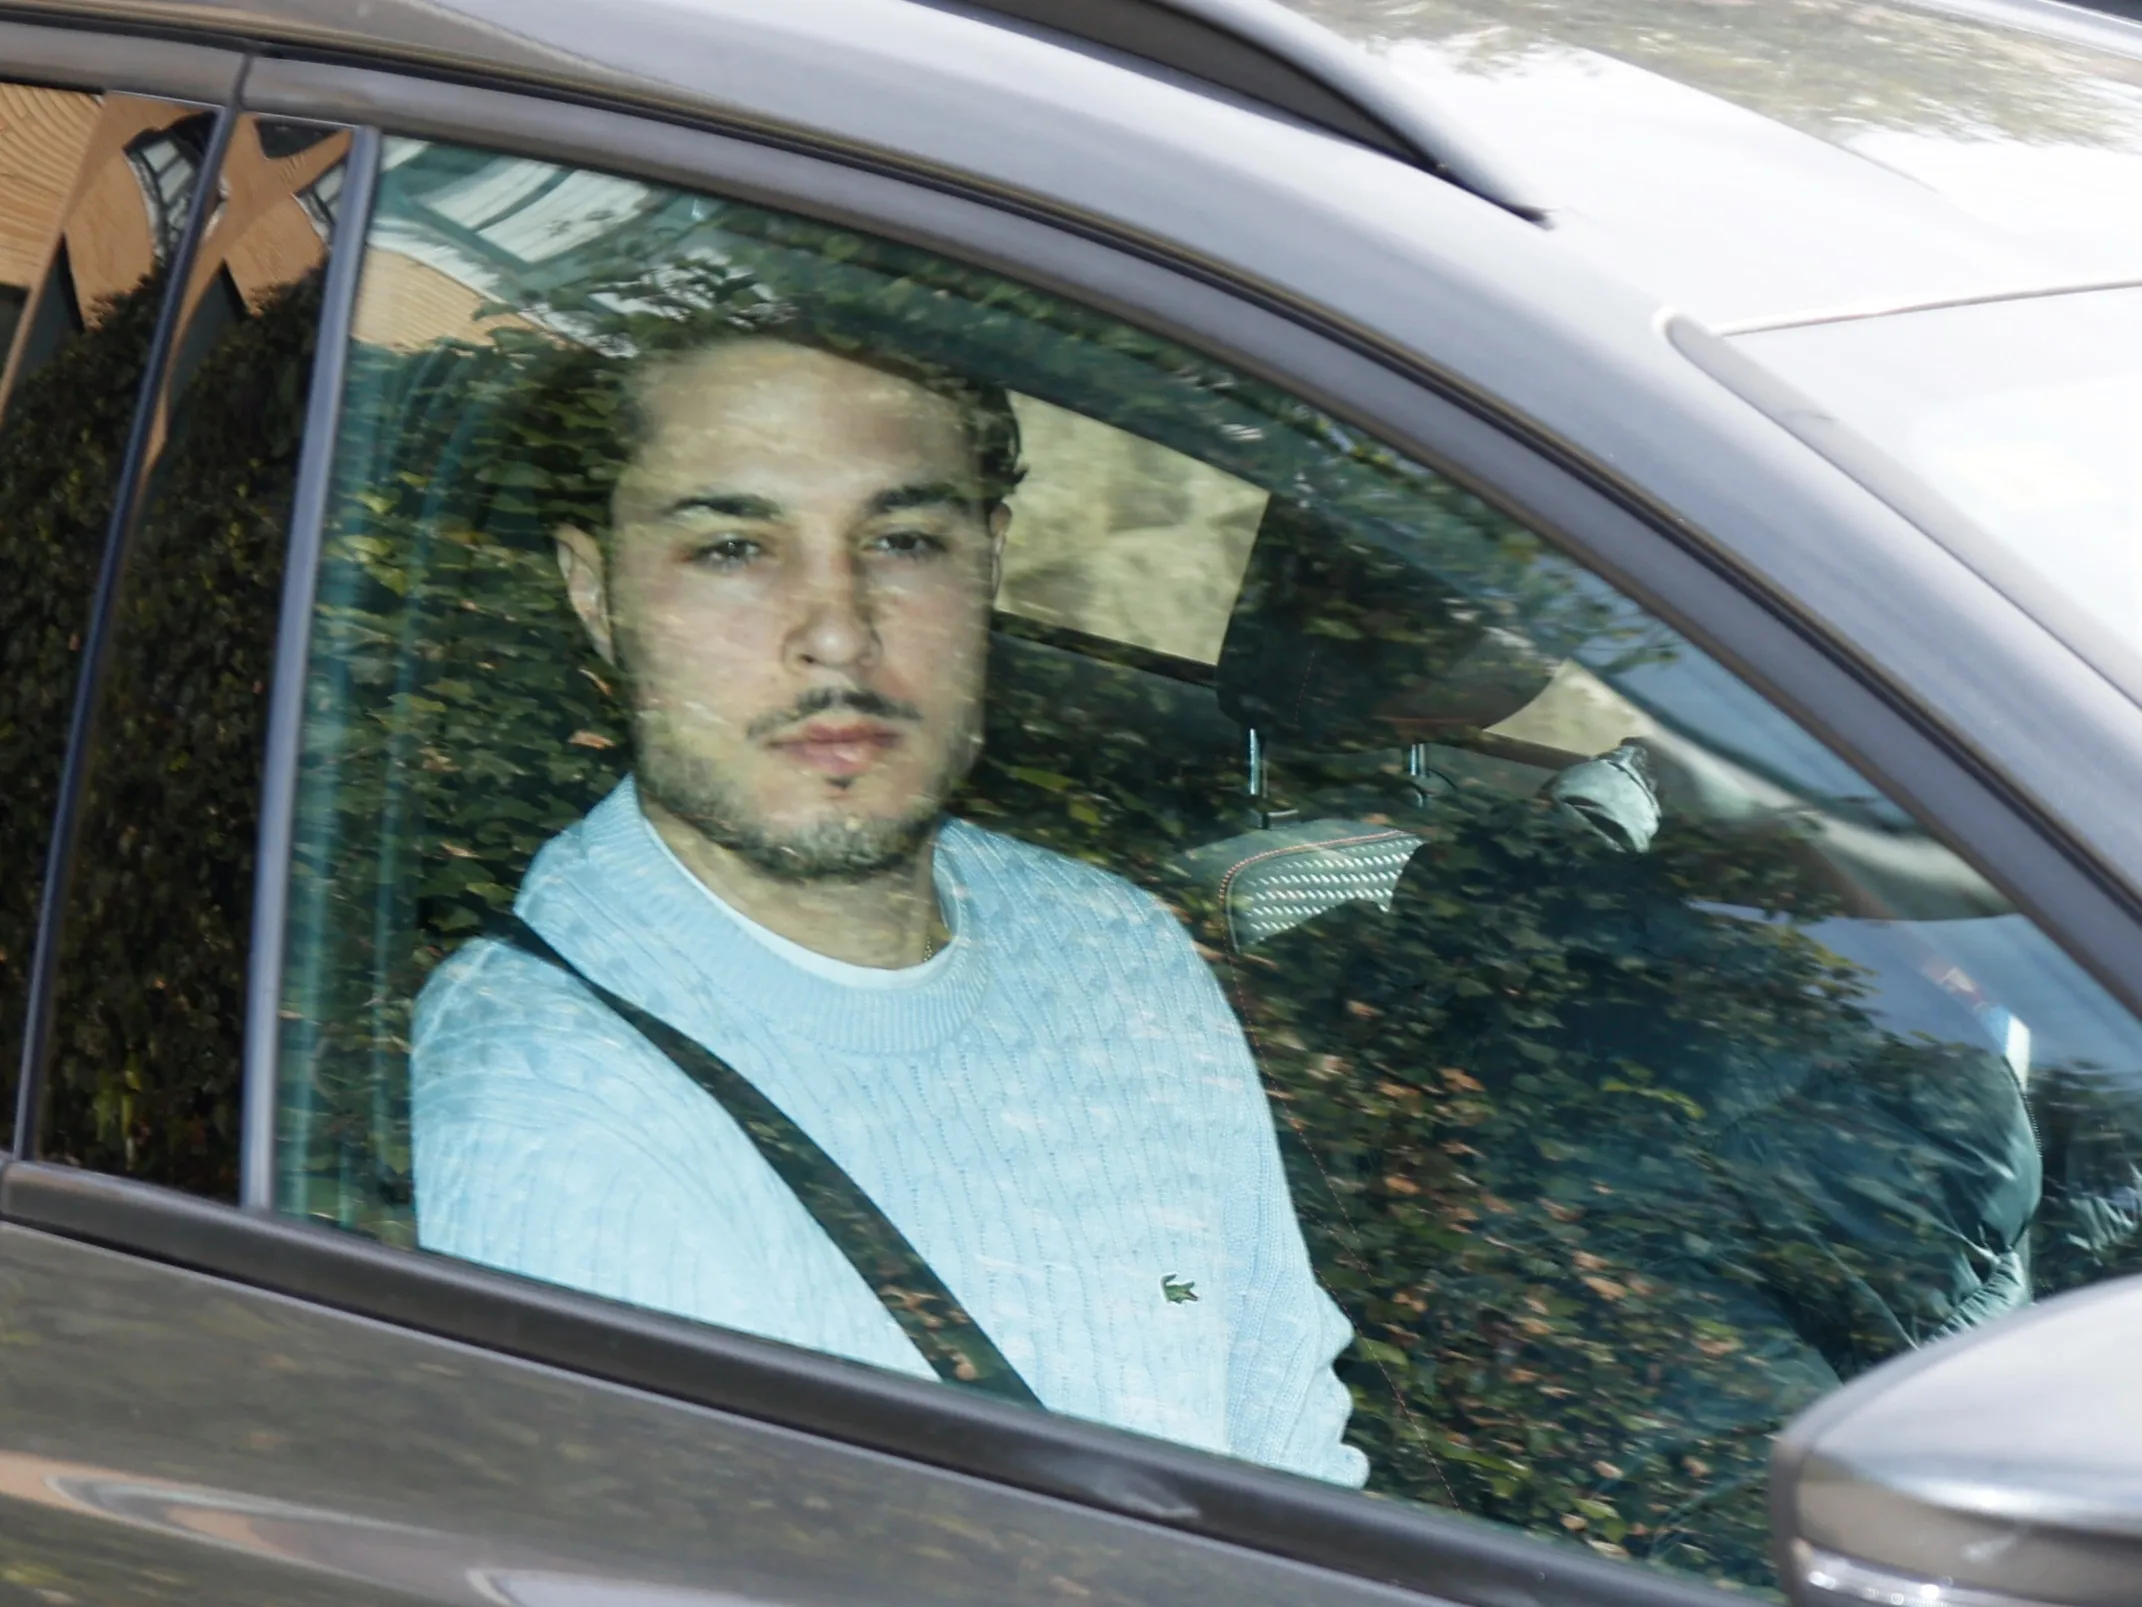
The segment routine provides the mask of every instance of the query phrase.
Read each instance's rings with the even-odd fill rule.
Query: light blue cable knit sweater
[[[787,942],[730,910],[683,867],[645,822],[631,780],[537,855],[516,903],[523,918],[592,978],[693,1036],[754,1081],[887,1212],[1049,1408],[1336,1481],[1360,1484],[1366,1459],[1340,1441],[1350,1404],[1329,1363],[1351,1338],[1346,1321],[1312,1279],[1254,1066],[1223,996],[1182,930],[1158,903],[1107,873],[953,820],[942,829],[936,858],[938,889],[954,939],[929,963],[897,972],[849,966]],[[875,1296],[717,1104],[576,982],[515,949],[478,940],[441,967],[419,1000],[412,1060],[419,1238],[429,1250],[923,1376],[935,1376]]]

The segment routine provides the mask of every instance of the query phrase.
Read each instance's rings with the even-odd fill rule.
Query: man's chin
[[[638,773],[642,799],[677,819],[709,844],[726,850],[765,876],[791,882],[865,881],[907,869],[927,849],[940,820],[947,787],[915,785],[912,778],[875,773],[844,789],[829,788],[824,782],[798,787],[792,777],[756,777],[757,786],[731,789],[708,767],[693,766],[680,775],[661,762],[643,762]]]
[[[869,880],[909,869],[930,842],[940,814],[934,809],[923,818],[835,815],[744,824],[727,820],[695,820],[691,822],[710,841],[736,855],[764,875],[788,882],[849,882]]]
[[[823,838],[741,841],[729,846],[762,874],[777,880],[799,883],[860,883],[902,873],[912,868],[927,842],[928,832],[915,832],[893,838],[875,835],[829,840]]]

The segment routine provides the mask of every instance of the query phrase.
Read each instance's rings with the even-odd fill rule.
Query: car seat
[[[1561,769],[1504,762],[1490,783],[1475,747],[1482,733],[1534,701],[1552,681],[1557,662],[1456,593],[1415,559],[1377,546],[1298,503],[1275,497],[1267,506],[1216,668],[1217,709],[1237,726],[1251,828],[1181,854],[1175,872],[1217,912],[1230,948],[1242,953],[1344,902],[1387,908],[1399,879],[1433,825],[1435,795],[1469,782],[1520,796],[1541,789],[1576,821],[1620,847],[1641,849],[1656,829],[1659,814],[1640,750],[1628,746],[1597,759],[1568,754]],[[1283,802],[1274,781],[1281,767],[1297,772]],[[1313,769],[1324,785],[1300,784]]]

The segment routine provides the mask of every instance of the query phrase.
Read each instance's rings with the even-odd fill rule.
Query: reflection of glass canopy
[[[296,199],[324,243],[330,239],[337,214],[345,177],[345,167],[340,163],[328,169],[316,182],[297,193]]]
[[[585,272],[578,254],[652,214],[677,206],[674,195],[627,179],[519,158],[485,155],[419,141],[390,140],[384,160],[386,189],[372,240],[374,248],[407,257],[486,297],[524,308]]]
[[[126,147],[125,156],[140,186],[149,221],[156,259],[160,264],[169,260],[183,230],[204,154],[188,125],[181,124],[140,136]]]

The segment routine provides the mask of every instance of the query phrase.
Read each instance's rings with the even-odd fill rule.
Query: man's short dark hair
[[[649,370],[730,343],[777,341],[819,351],[892,375],[954,404],[974,468],[979,503],[985,514],[1003,503],[1023,478],[1021,429],[1006,390],[803,304],[780,303],[710,314],[639,321],[629,338],[593,341],[541,339],[523,346],[512,423],[501,432],[495,484],[532,497],[532,508],[516,493],[505,499],[537,521],[536,537],[570,524],[607,540],[615,485],[647,440],[649,424],[640,401],[640,382]]]

